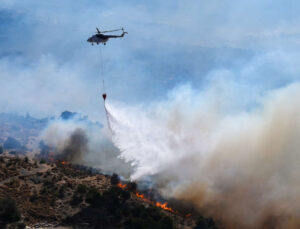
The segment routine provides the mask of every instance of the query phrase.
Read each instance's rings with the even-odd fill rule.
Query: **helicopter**
[[[101,32],[97,27],[96,29],[97,31],[95,35],[92,36],[86,41],[92,43],[92,46],[95,42],[98,46],[99,43],[104,43],[102,44],[106,45],[106,42],[111,38],[119,38],[124,37],[125,34],[127,34],[127,32],[125,32],[123,28],[121,29],[111,30],[107,31],[103,31]],[[104,33],[111,32],[115,32],[117,31],[122,31],[122,34],[120,35],[104,35]]]

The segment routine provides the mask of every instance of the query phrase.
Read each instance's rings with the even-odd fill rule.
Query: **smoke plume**
[[[293,83],[285,87],[268,91],[262,96],[256,99],[256,105],[232,109],[237,103],[238,96],[233,96],[230,87],[225,83],[221,86],[212,86],[200,92],[193,90],[189,85],[178,88],[172,92],[167,100],[147,106],[131,107],[121,104],[107,103],[108,116],[113,135],[113,141],[121,152],[120,157],[131,164],[134,168],[134,172],[130,178],[134,180],[142,179],[150,176],[165,196],[179,198],[192,202],[203,212],[220,220],[226,228],[298,228],[300,224],[299,206],[300,186],[299,176],[300,146],[300,84]]]
[[[102,128],[99,124],[88,121],[81,120],[76,117],[67,120],[57,119],[52,121],[42,134],[41,138],[49,147],[53,149],[57,159],[65,160],[67,162],[90,166],[100,169],[106,173],[110,173],[117,172],[127,178],[131,172],[130,166],[118,158],[119,150],[111,143],[110,136],[106,130]]]

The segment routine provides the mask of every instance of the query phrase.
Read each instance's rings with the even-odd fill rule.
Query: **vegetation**
[[[148,229],[152,228],[159,229],[167,229],[182,228],[185,224],[189,229],[195,225],[194,218],[184,218],[179,215],[175,217],[171,212],[168,212],[156,207],[149,202],[136,198],[137,186],[136,182],[130,182],[123,186],[119,185],[120,179],[116,173],[112,176],[104,175],[99,173],[95,174],[89,169],[74,166],[70,164],[64,165],[60,163],[46,166],[39,163],[35,160],[30,160],[25,157],[21,159],[17,157],[10,157],[1,155],[2,163],[0,160],[0,178],[6,180],[3,190],[0,191],[1,196],[22,197],[17,199],[17,203],[22,211],[22,221],[18,221],[20,219],[20,214],[15,202],[10,199],[1,199],[0,204],[0,228],[4,228],[8,224],[14,228],[21,228],[24,223],[29,226],[39,222],[48,221],[52,221],[63,226],[82,228],[111,228],[109,229],[120,228],[127,229],[131,228]],[[209,218],[200,217],[197,221],[196,229],[202,228],[213,229],[217,228],[213,220]],[[69,211],[70,207],[76,210],[77,213]]]
[[[18,209],[14,200],[9,198],[1,198],[0,201],[0,226],[8,223],[15,222],[19,220],[20,220],[20,213]]]
[[[85,194],[87,191],[87,187],[85,185],[81,184],[80,184],[77,186],[76,193],[83,194]]]
[[[136,192],[137,188],[137,184],[134,182],[129,182],[127,185],[127,187],[128,191],[132,192]]]
[[[74,118],[75,115],[76,117],[77,113],[76,112],[64,111],[63,113],[62,111],[60,118],[64,120],[68,120]]]
[[[40,164],[42,164],[46,163],[45,159],[42,158],[40,161]]]
[[[111,185],[117,185],[120,181],[120,179],[118,175],[114,173],[111,177]]]
[[[199,216],[196,222],[196,227],[195,225],[194,229],[216,229],[218,228],[215,223],[213,219],[211,218],[206,218],[202,216]]]
[[[96,189],[92,187],[86,189],[81,186],[78,185],[77,190],[77,194],[73,198],[74,203],[76,200],[83,201],[79,198],[85,198],[86,202],[90,204],[90,206],[84,209],[76,215],[68,218],[65,222],[68,225],[84,225],[88,222],[89,228],[113,228],[148,229],[152,228],[161,229],[173,229],[174,227],[172,219],[164,214],[157,207],[146,207],[140,203],[132,202],[129,201],[130,197],[130,192],[115,186],[113,186],[102,194]],[[87,192],[83,192],[84,188]],[[80,192],[82,196],[78,196]],[[84,221],[80,220],[84,219]]]

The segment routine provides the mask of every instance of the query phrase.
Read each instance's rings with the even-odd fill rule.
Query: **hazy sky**
[[[104,116],[101,98],[103,77],[105,81],[109,98],[129,104],[147,103],[163,99],[175,88],[187,83],[196,90],[202,90],[210,85],[227,84],[221,89],[232,93],[236,106],[229,109],[251,108],[256,100],[268,90],[284,86],[299,79],[300,67],[300,17],[298,13],[300,9],[299,1],[250,0],[240,1],[234,0],[176,1],[172,0],[144,2],[132,0],[130,1],[62,0],[35,1],[31,0],[0,0],[0,112],[15,112],[23,114],[28,111],[36,116],[56,115],[66,109],[83,113],[94,119],[102,121]],[[95,27],[105,30],[123,27],[129,32],[124,38],[109,41],[106,46],[92,46],[85,40],[95,32]],[[101,75],[101,52],[103,59],[103,75]]]

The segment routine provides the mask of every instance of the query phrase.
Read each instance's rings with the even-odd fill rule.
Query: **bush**
[[[75,206],[81,203],[83,200],[82,196],[74,194],[70,203],[72,205],[70,206]]]
[[[14,222],[20,220],[20,213],[14,200],[9,198],[4,198],[0,199],[0,221],[6,222],[9,223]]]
[[[85,185],[81,184],[80,183],[77,187],[76,192],[80,194],[82,194],[86,193],[87,189],[87,187]]]
[[[57,195],[58,199],[59,197],[60,199],[65,197],[65,187],[63,186],[61,186],[58,191]]]
[[[127,185],[127,187],[128,191],[132,192],[136,192],[137,186],[138,185],[134,182],[129,182]]]
[[[159,223],[157,228],[160,229],[172,229],[173,227],[173,222],[170,217],[166,216],[164,217],[163,217],[161,221]]]
[[[100,207],[102,205],[103,199],[102,195],[100,194],[96,188],[92,187],[90,187],[86,195],[86,202],[91,204],[91,206],[96,207]]]
[[[120,180],[118,175],[114,173],[111,177],[111,185],[117,185],[120,181]]]
[[[195,225],[194,229],[216,229],[218,228],[215,223],[213,219],[211,218],[205,218],[202,216],[201,216],[197,219],[196,223],[196,227]]]
[[[130,197],[130,193],[129,192],[118,187],[111,187],[111,188],[103,193],[103,196],[105,201],[107,205],[107,206],[111,207],[115,207],[120,206],[120,205],[125,203]]]
[[[42,158],[40,161],[40,164],[42,164],[46,163],[45,159]]]

